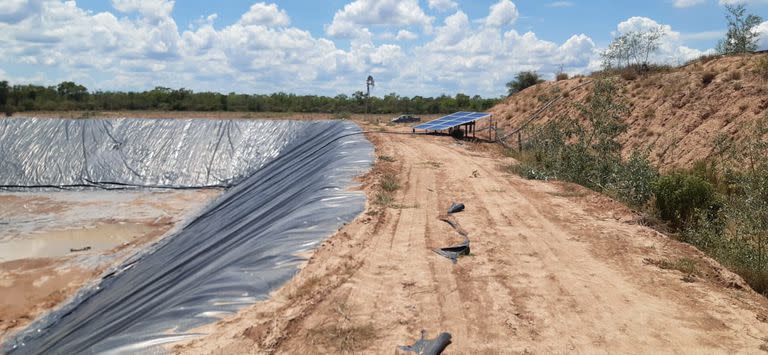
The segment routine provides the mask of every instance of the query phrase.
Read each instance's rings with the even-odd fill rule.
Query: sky
[[[746,3],[749,12],[768,19],[768,0],[494,0],[470,1],[448,0],[290,0],[269,2],[240,0],[215,1],[201,0],[0,0],[0,79],[16,84],[29,83],[52,86],[62,81],[76,81],[92,90],[145,90],[159,86],[206,91],[258,94],[281,92],[334,96],[364,89],[367,76],[372,75],[376,82],[372,95],[430,96],[461,93],[497,98],[506,92],[505,84],[519,71],[535,70],[548,79],[561,69],[570,74],[588,73],[601,67],[600,53],[617,34],[662,26],[665,35],[653,61],[676,65],[711,52],[726,30],[725,4]],[[761,49],[768,49],[768,20],[759,26]]]

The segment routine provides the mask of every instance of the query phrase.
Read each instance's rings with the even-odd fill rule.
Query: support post
[[[493,115],[490,115],[489,118],[489,141],[493,141]]]

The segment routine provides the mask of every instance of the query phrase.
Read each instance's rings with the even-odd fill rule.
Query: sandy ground
[[[501,172],[500,165],[510,162],[486,145],[456,142],[444,137],[372,134],[379,156],[393,156],[394,162],[380,161],[363,183],[370,202],[376,200],[382,173],[397,172],[401,187],[388,207],[370,203],[365,213],[324,243],[294,279],[274,293],[272,298],[200,330],[210,335],[171,349],[184,354],[282,353],[291,354],[340,353],[398,353],[396,346],[414,343],[422,329],[431,337],[444,330],[454,335],[447,354],[581,353],[759,353],[765,350],[768,313],[766,299],[745,287],[743,281],[695,249],[641,225],[642,219],[613,201],[573,185],[526,180]],[[456,266],[431,250],[460,240],[454,230],[440,219],[452,201],[465,202],[467,210],[454,216],[471,240],[471,255],[460,258]],[[695,267],[687,273],[656,266],[682,259],[691,261]]]
[[[22,192],[0,192],[0,340],[29,323],[44,312],[60,305],[87,283],[99,278],[104,271],[154,242],[199,210],[206,203],[219,194],[219,190],[183,191],[78,191]]]

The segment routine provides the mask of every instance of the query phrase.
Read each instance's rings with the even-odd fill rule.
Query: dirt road
[[[768,310],[765,299],[744,288],[744,282],[694,249],[638,224],[639,218],[613,201],[572,185],[525,180],[505,173],[498,167],[506,161],[477,144],[457,144],[449,138],[400,135],[373,135],[378,154],[393,157],[395,162],[380,163],[364,184],[370,200],[375,202],[379,177],[388,170],[397,172],[401,186],[388,208],[371,203],[367,212],[323,244],[295,279],[275,293],[271,299],[201,330],[212,335],[173,348],[182,353],[260,353],[269,352],[303,354],[348,352],[396,354],[396,346],[413,343],[423,328],[431,337],[444,330],[454,335],[446,354],[567,353],[760,353],[766,345]],[[439,218],[453,201],[465,202],[467,209],[455,217],[471,239],[472,254],[461,258],[456,265],[431,250],[460,240],[454,230]],[[686,273],[673,269],[678,265],[687,265]]]

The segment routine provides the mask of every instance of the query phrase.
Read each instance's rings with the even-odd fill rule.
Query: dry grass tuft
[[[658,267],[662,269],[669,270],[676,270],[681,272],[687,275],[692,275],[696,276],[701,274],[698,263],[694,260],[690,258],[683,257],[675,260],[666,259],[656,260],[648,259],[647,262]]]
[[[344,302],[339,302],[334,307],[335,316],[323,324],[308,331],[309,338],[312,343],[321,345],[333,348],[342,353],[349,352],[359,352],[369,346],[371,342],[377,335],[376,328],[370,323],[359,324],[353,321],[351,306]]]
[[[400,184],[399,183],[396,175],[391,173],[387,173],[382,176],[381,182],[381,186],[383,190],[389,192],[393,192],[399,189],[400,188]]]
[[[394,162],[397,160],[393,157],[388,155],[381,155],[380,157],[379,155],[379,160],[383,161],[384,162]]]
[[[310,294],[313,290],[317,289],[317,287],[321,282],[321,278],[315,276],[310,277],[303,283],[289,294],[289,298],[292,299],[301,298]]]

